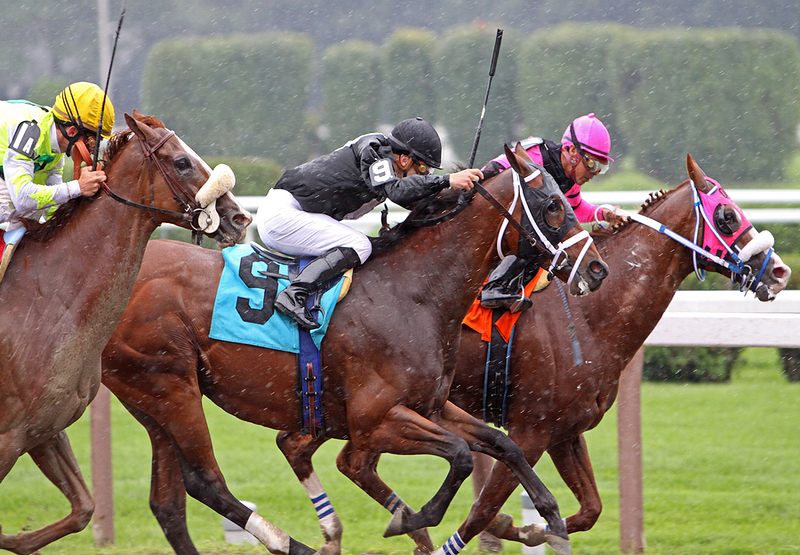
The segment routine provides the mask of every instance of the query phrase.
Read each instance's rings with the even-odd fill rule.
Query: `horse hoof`
[[[519,541],[526,546],[531,547],[539,546],[547,541],[546,534],[546,525],[541,523],[533,523],[519,529]]]
[[[383,535],[386,538],[404,534],[405,528],[406,510],[404,506],[403,508],[394,512],[390,521]]]
[[[479,543],[478,552],[485,554],[493,554],[502,552],[502,542],[500,538],[486,530],[485,530],[479,534]]]
[[[340,555],[341,551],[341,546],[337,543],[332,544],[326,544],[321,547],[316,553],[319,555]]]
[[[569,540],[553,534],[547,533],[545,537],[546,542],[557,555],[571,555],[571,545]]]
[[[513,522],[513,517],[507,514],[500,513],[492,520],[485,530],[487,532],[498,538],[502,538]]]

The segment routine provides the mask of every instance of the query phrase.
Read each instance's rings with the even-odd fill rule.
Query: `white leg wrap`
[[[338,524],[338,518],[331,502],[323,488],[316,474],[312,473],[307,479],[302,481],[301,483],[315,508],[320,525],[327,536],[332,538],[336,536],[337,532],[340,528]]]
[[[462,551],[466,545],[461,538],[457,530],[441,547],[434,551],[433,555],[456,555]]]
[[[266,520],[255,512],[253,512],[245,525],[245,530],[252,534],[271,552],[288,554],[290,542],[290,538],[288,534]]]

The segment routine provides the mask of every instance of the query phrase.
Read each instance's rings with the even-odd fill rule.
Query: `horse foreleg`
[[[555,466],[564,481],[574,494],[580,505],[579,512],[567,518],[567,528],[569,533],[589,530],[597,522],[602,510],[602,504],[595,479],[584,436],[581,434],[571,440],[551,447],[547,450]]]
[[[358,450],[349,440],[337,457],[337,466],[340,471],[372,498],[393,514],[408,506],[388,485],[383,482],[377,472],[377,465],[380,457],[379,453]],[[408,532],[409,537],[416,543],[415,555],[422,555],[431,553],[434,549],[432,541],[426,527]]]
[[[69,515],[57,522],[37,530],[13,535],[0,535],[0,549],[4,549],[20,554],[31,553],[66,535],[80,531],[87,526],[94,510],[94,503],[84,481],[65,432],[61,431],[53,438],[30,450],[29,454],[43,473],[65,496],[70,501],[71,511]]]
[[[468,446],[462,439],[405,406],[395,405],[386,412],[380,422],[375,424],[363,418],[350,422],[351,437],[355,447],[359,450],[381,453],[385,452],[404,455],[419,454],[428,454],[441,457],[448,461],[450,468],[444,481],[437,492],[421,509],[418,513],[413,513],[406,505],[395,512],[384,534],[385,537],[403,534],[420,528],[438,525],[461,484],[469,475],[472,469],[472,463]]]
[[[489,525],[490,521],[496,517],[503,503],[510,495],[516,485],[514,478],[521,483],[540,513],[548,523],[549,527],[546,536],[548,544],[558,553],[567,553],[571,552],[565,524],[560,515],[557,503],[553,495],[540,480],[529,464],[522,450],[502,432],[473,417],[449,401],[443,407],[436,421],[466,440],[472,450],[486,454],[503,463],[510,471],[511,476],[507,476],[505,487],[491,492],[486,491],[497,483],[493,481],[482,489],[481,494],[468,519],[459,530],[462,540],[468,541]],[[490,499],[492,503],[479,503],[483,498]],[[496,464],[491,476],[498,470]]]
[[[323,555],[337,555],[341,552],[342,524],[330,500],[313,468],[312,459],[313,455],[317,450],[328,438],[324,437],[315,437],[297,432],[279,432],[276,438],[276,443],[294,472],[315,508],[323,536],[326,542],[318,551]]]

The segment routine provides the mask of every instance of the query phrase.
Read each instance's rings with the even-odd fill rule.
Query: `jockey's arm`
[[[81,195],[80,188],[78,181],[72,181],[65,183],[61,180],[60,175],[56,176],[51,173],[47,175],[46,184],[38,184],[34,182],[34,161],[26,155],[9,148],[6,152],[3,162],[3,168],[6,182],[12,202],[19,215],[24,217],[46,208],[60,205]]]
[[[597,206],[582,198],[580,185],[576,183],[565,193],[565,195],[577,218],[580,223],[589,223],[594,222],[594,216]]]
[[[360,152],[362,177],[369,187],[379,196],[385,196],[395,203],[409,210],[415,203],[421,199],[437,193],[449,186],[449,175],[415,175],[404,177],[400,177],[395,174],[391,150],[384,147],[376,149],[379,144],[367,144]]]

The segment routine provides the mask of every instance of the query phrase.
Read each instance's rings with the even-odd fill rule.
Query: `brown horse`
[[[575,367],[561,299],[553,287],[535,295],[534,306],[523,314],[517,325],[512,356],[507,428],[511,439],[520,445],[532,466],[547,449],[558,471],[581,503],[579,512],[567,519],[568,533],[587,530],[597,521],[601,506],[582,432],[595,427],[615,400],[620,374],[656,325],[683,279],[692,271],[692,251],[638,223],[628,223],[598,240],[598,249],[613,269],[600,292],[571,301],[585,362]],[[458,530],[461,537],[472,537],[488,527],[495,535],[534,546],[546,540],[546,526],[537,523],[523,528],[514,527],[510,515],[495,516],[518,484],[503,465],[495,465],[469,517]],[[465,326],[449,400],[476,417],[483,418],[484,363],[487,349],[480,335]],[[692,194],[688,181],[666,194],[654,195],[641,212],[691,240],[695,221]],[[340,463],[340,469],[374,499],[385,506],[391,491],[376,474],[378,455],[365,456],[356,466]],[[756,294],[761,301],[770,300],[787,285],[791,270],[774,254],[768,262]],[[279,440],[291,447],[283,451],[295,471],[306,466],[317,447],[322,443],[295,433],[285,433]],[[712,187],[690,155],[686,165],[691,180],[705,193]],[[717,224],[732,226],[740,216],[729,207],[713,220]],[[418,551],[426,551],[430,540],[422,529],[414,535]],[[749,261],[757,269],[766,259],[760,250]],[[757,236],[753,230],[740,236],[740,248]],[[730,274],[717,265],[708,268]],[[487,476],[473,476],[483,482]]]
[[[398,511],[391,527],[393,534],[438,523],[461,483],[471,471],[470,449],[481,451],[509,464],[563,541],[565,531],[554,500],[508,437],[446,402],[456,355],[461,320],[495,259],[493,244],[502,217],[477,196],[459,215],[439,225],[410,230],[394,248],[378,252],[357,272],[350,292],[334,313],[331,330],[323,345],[325,437],[344,438],[362,452],[438,455],[450,462],[450,471],[435,497],[418,512]],[[236,417],[280,430],[300,430],[295,354],[214,340],[208,337],[215,294],[223,263],[220,254],[183,244],[157,241],[148,247],[133,298],[103,355],[103,381],[147,429],[154,449],[151,507],[176,553],[196,553],[185,524],[186,492],[255,535],[271,552],[295,554],[309,551],[237,500],[228,489],[214,456],[201,404],[203,394]],[[544,200],[533,208],[553,230],[561,228],[569,237],[581,232],[579,225],[563,229],[569,207],[550,177],[541,175],[529,183]],[[323,551],[331,554],[341,549],[341,524],[326,508],[324,491],[310,464],[297,474],[308,494],[315,501],[326,541]],[[579,267],[579,283],[571,283],[576,294],[598,287],[606,271],[593,246]],[[508,207],[514,194],[512,171],[486,182],[486,189]],[[506,150],[516,172],[524,179],[536,173],[521,147],[516,154]],[[569,259],[575,261],[581,245],[568,248]]]
[[[0,288],[0,305],[4,314],[0,322],[0,381],[3,385],[0,401],[0,480],[6,476],[20,456],[28,452],[42,471],[70,501],[71,513],[65,518],[41,529],[12,535],[0,534],[0,548],[19,553],[30,553],[67,534],[84,529],[93,511],[93,502],[82,477],[64,429],[80,417],[100,385],[99,357],[128,301],[148,238],[160,222],[171,222],[188,228],[193,224],[190,211],[202,207],[193,200],[211,173],[206,165],[155,118],[124,115],[131,130],[114,136],[107,155],[107,187],[119,198],[148,205],[148,209],[135,209],[111,198],[110,193],[70,202],[48,224],[31,232],[19,248]],[[226,244],[240,240],[251,218],[229,193],[216,200],[215,218],[221,217],[213,237]],[[212,209],[194,215],[208,217]]]

